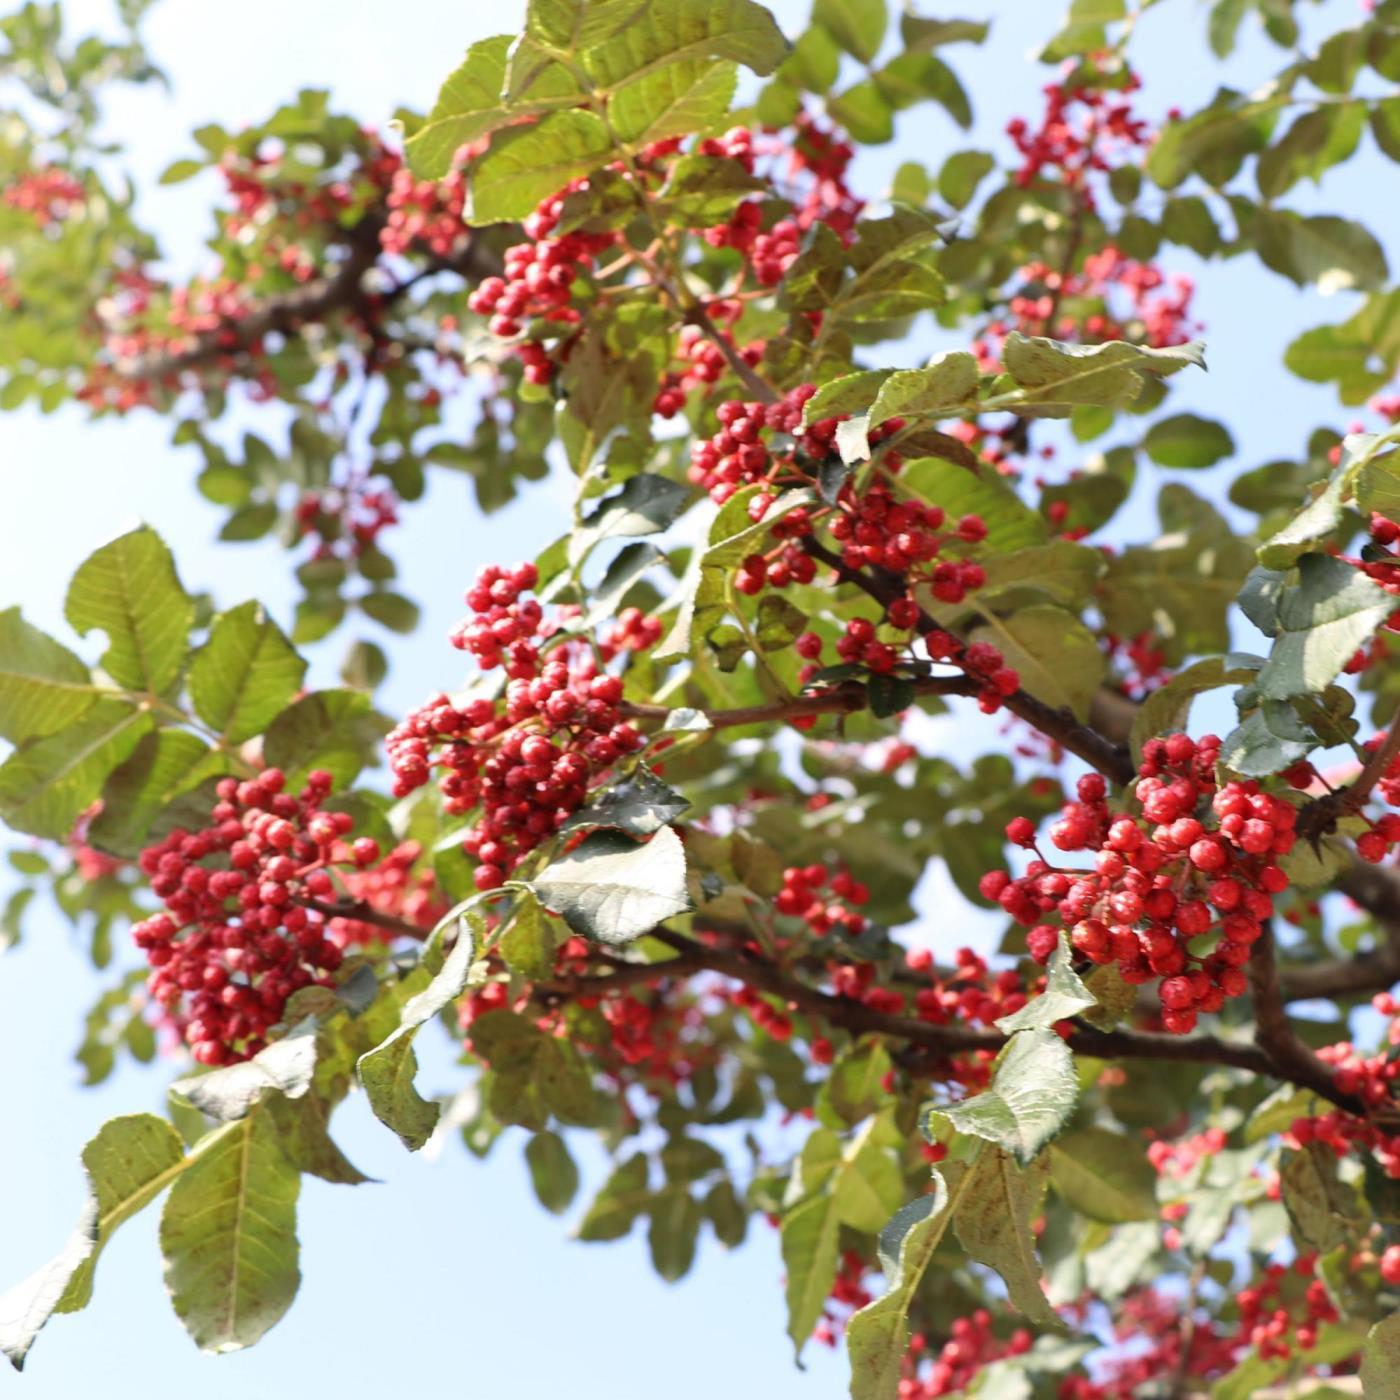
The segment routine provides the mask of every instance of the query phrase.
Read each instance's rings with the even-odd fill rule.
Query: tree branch
[[[215,328],[200,333],[186,349],[177,352],[117,360],[114,369],[125,378],[161,382],[212,361],[248,353],[271,333],[291,334],[307,323],[326,320],[334,312],[365,304],[364,275],[377,263],[382,250],[378,239],[384,219],[372,213],[348,232],[346,258],[332,275],[265,299],[244,317],[226,319]],[[496,258],[475,236],[467,238],[461,251],[430,266],[424,274],[451,271],[469,279],[491,274],[500,267]],[[404,294],[419,278],[411,278],[394,289],[388,301]]]
[[[408,921],[376,910],[368,902],[361,900],[347,900],[329,903],[310,897],[304,897],[295,901],[304,908],[320,913],[329,919],[338,918],[360,922],[382,928],[397,935],[423,941],[430,931]]]
[[[1110,740],[1093,728],[1077,720],[1070,712],[1055,708],[1020,689],[1004,699],[1005,707],[1120,786],[1125,786],[1135,778],[1136,772],[1128,749]],[[842,581],[854,585],[885,606],[905,594],[904,585],[892,578],[887,580],[851,569],[836,555],[809,536],[801,542],[807,554],[836,570]],[[919,627],[924,633],[938,628],[938,622],[920,608]]]
[[[865,709],[870,702],[866,687],[858,682],[847,682],[824,691],[754,706],[708,711],[702,711],[713,728],[739,727],[827,714],[849,714]],[[976,695],[981,687],[966,677],[930,677],[914,681],[912,685],[916,695]],[[623,702],[618,708],[626,718],[664,720],[674,712],[669,706]]]
[[[1355,1114],[1365,1114],[1366,1108],[1360,1100],[1337,1090],[1332,1071],[1297,1036],[1288,1017],[1282,994],[1275,958],[1273,925],[1266,920],[1262,934],[1253,947],[1249,969],[1256,1024],[1255,1041],[1273,1066],[1272,1075],[1313,1091]]]

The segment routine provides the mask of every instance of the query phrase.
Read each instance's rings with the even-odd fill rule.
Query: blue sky
[[[534,1202],[522,1164],[523,1133],[504,1139],[485,1165],[450,1143],[438,1161],[409,1157],[355,1099],[342,1111],[339,1134],[352,1160],[384,1184],[347,1189],[309,1180],[302,1194],[303,1286],[290,1316],[253,1351],[217,1359],[198,1354],[163,1301],[154,1212],[126,1226],[102,1258],[95,1301],[84,1315],[56,1320],[38,1343],[24,1378],[0,1377],[0,1389],[44,1400],[199,1393],[201,1400],[289,1400],[317,1387],[359,1396],[395,1386],[515,1400],[632,1400],[664,1390],[670,1400],[707,1400],[721,1389],[785,1400],[844,1393],[844,1361],[812,1347],[806,1374],[795,1370],[786,1344],[776,1235],[759,1222],[743,1250],[727,1255],[706,1237],[693,1275],[672,1287],[652,1276],[641,1236],[610,1246],[580,1246]],[[426,109],[441,79],[471,40],[518,25],[523,0],[467,5],[436,0],[391,6],[380,0],[245,0],[237,7],[165,0],[151,12],[147,39],[175,82],[174,92],[128,94],[112,105],[110,128],[130,145],[129,168],[142,185],[189,148],[187,131],[205,121],[252,121],[303,85],[331,87],[337,105],[380,123],[400,102]],[[215,546],[218,512],[195,496],[191,457],[169,446],[166,424],[146,415],[93,427],[73,413],[44,419],[28,412],[0,417],[6,508],[0,515],[0,599],[62,634],[61,600],[69,573],[95,546],[142,518],[174,542],[183,579],[230,606],[255,591],[285,620],[291,601],[285,558],[275,546]],[[0,962],[0,1114],[9,1144],[0,1159],[0,1287],[25,1274],[58,1248],[81,1202],[77,1149],[107,1115],[162,1106],[165,1072],[125,1068],[98,1091],[82,1090],[71,1058],[82,1013],[98,990],[79,943],[46,908],[30,917],[26,945]],[[1291,453],[1316,424],[1345,425],[1327,390],[1288,379],[1279,369],[1283,346],[1302,328],[1349,314],[1352,298],[1307,295],[1250,262],[1200,268],[1188,253],[1171,249],[1166,262],[1198,275],[1197,309],[1209,338],[1211,373],[1178,380],[1173,406],[1230,420],[1241,451],[1227,472]],[[407,518],[396,544],[407,593],[426,604],[422,631],[395,646],[387,706],[398,709],[457,677],[457,657],[445,643],[465,582],[482,562],[529,557],[555,535],[567,509],[561,483],[545,484],[484,524],[460,479],[447,476]],[[990,5],[969,0],[955,11],[995,22],[988,46],[952,55],[977,104],[976,144],[1000,150],[1005,119],[1036,112],[1046,74],[1026,53],[1053,25],[1059,6],[1026,0]],[[1208,98],[1220,75],[1203,42],[1204,6],[1173,0],[1146,15],[1135,50],[1147,84],[1141,103],[1151,113]],[[213,185],[197,182],[142,195],[141,208],[177,267],[197,269]],[[966,141],[939,108],[903,117],[897,143],[864,157],[855,181],[876,195],[899,160],[920,157],[932,165]],[[1295,206],[1341,212],[1394,206],[1395,168],[1369,148],[1322,188],[1294,193]],[[935,873],[927,884],[920,937],[947,946],[979,939],[986,929]],[[1231,85],[1247,89],[1282,62],[1276,50],[1250,37],[1232,69]],[[1150,532],[1156,479],[1149,470],[1135,496],[1128,522]],[[453,1084],[447,1046],[427,1060],[423,1078],[439,1088]],[[73,23],[107,22],[105,2],[68,0]],[[1320,15],[1340,25],[1359,12],[1355,0],[1332,0]],[[920,330],[901,357],[910,361],[947,338]],[[773,8],[792,33],[807,6],[784,0]],[[329,681],[343,640],[333,640],[320,677]]]

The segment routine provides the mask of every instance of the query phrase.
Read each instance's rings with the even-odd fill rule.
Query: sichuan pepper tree
[[[899,111],[932,100],[965,128],[971,107],[947,55],[986,36],[983,22],[888,14],[880,0],[820,0],[794,43],[753,0],[529,0],[522,32],[474,44],[429,111],[370,129],[307,91],[259,127],[202,129],[168,181],[214,167],[225,183],[206,276],[172,283],[96,136],[103,85],[152,75],[139,37],[67,45],[55,11],[32,5],[2,23],[16,108],[0,130],[1,406],[169,416],[233,542],[280,530],[304,594],[288,632],[256,602],[190,596],[172,543],[137,527],[79,564],[65,601],[66,642],[0,612],[0,814],[17,834],[8,938],[40,890],[94,932],[94,960],[118,978],[91,1011],[80,1057],[94,1082],[124,1053],[175,1065],[169,1113],[114,1118],[82,1149],[91,1197],[65,1250],[0,1299],[0,1344],[18,1367],[50,1314],[84,1308],[111,1231],[157,1199],[171,1301],[197,1344],[220,1352],[254,1343],[293,1302],[299,1179],[364,1180],[330,1136],[335,1107],[356,1089],[409,1151],[450,1130],[475,1154],[520,1139],[541,1204],[564,1212],[581,1190],[569,1140],[594,1133],[615,1162],[580,1215],[582,1240],[615,1240],[643,1223],[662,1278],[686,1274],[704,1232],[733,1247],[754,1227],[780,1231],[792,1344],[845,1342],[855,1397],[1250,1395],[1305,1377],[1400,1394],[1400,1030],[1400,666],[1400,485],[1395,298],[1381,246],[1355,217],[1297,212],[1289,195],[1370,141],[1400,160],[1400,4],[1384,0],[1347,28],[1303,42],[1289,3],[1213,5],[1207,38],[1222,60],[1251,9],[1281,53],[1272,85],[1166,115],[1138,91],[1131,39],[1144,4],[1080,0],[1041,52],[1050,81],[1008,129],[1010,166],[975,148],[900,166],[889,192],[862,185],[857,147],[896,139]],[[1188,408],[1206,353],[1178,251],[1257,259],[1285,280],[1352,294],[1346,317],[1287,346],[1286,372],[1334,385],[1355,427],[1229,481],[1230,518],[1176,475],[1229,458],[1231,431]],[[385,652],[357,641],[339,689],[306,691],[304,655],[354,614],[409,632],[418,608],[394,588],[393,525],[443,471],[470,472],[489,512],[558,462],[571,469],[573,528],[530,559],[463,564],[464,620],[441,644],[441,688],[405,715],[375,707]],[[1006,929],[998,954],[979,957],[945,916],[930,946],[908,941],[914,887],[933,862]],[[441,1100],[416,1083],[415,1037],[445,1032],[462,1047],[462,1079]],[[1155,471],[1161,532],[1134,543],[1114,523],[1139,471]],[[1191,723],[1195,698],[1230,693],[1237,717],[1217,735]],[[931,316],[953,347],[911,364],[901,342]],[[230,406],[271,426],[232,439]],[[1261,354],[1258,378],[1282,391],[1286,370]]]

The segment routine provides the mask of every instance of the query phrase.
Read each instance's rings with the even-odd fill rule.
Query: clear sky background
[[[641,1232],[618,1244],[581,1246],[534,1202],[522,1162],[524,1134],[513,1129],[483,1165],[451,1141],[436,1161],[407,1155],[355,1097],[340,1113],[338,1135],[354,1162],[384,1184],[347,1188],[306,1179],[300,1205],[304,1282],[290,1316],[251,1351],[216,1359],[197,1352],[164,1302],[153,1210],[125,1226],[104,1254],[88,1312],[55,1320],[39,1340],[23,1378],[0,1372],[0,1392],[40,1400],[198,1395],[201,1400],[287,1400],[324,1390],[365,1397],[397,1389],[500,1400],[711,1399],[716,1393],[805,1400],[845,1393],[845,1359],[811,1346],[807,1373],[795,1371],[786,1341],[776,1233],[756,1222],[746,1247],[729,1255],[706,1236],[691,1276],[669,1287],[651,1273]],[[146,38],[175,88],[124,95],[110,107],[110,130],[126,142],[144,213],[176,268],[198,270],[215,181],[152,189],[159,171],[192,148],[186,133],[207,120],[232,126],[261,117],[301,86],[329,86],[336,106],[379,124],[401,103],[426,110],[442,78],[473,39],[518,28],[524,1],[242,0],[238,6],[164,0],[151,12]],[[194,493],[192,455],[169,446],[168,424],[148,414],[93,426],[78,414],[0,416],[0,605],[21,601],[30,620],[65,635],[60,604],[70,572],[93,548],[143,518],[174,544],[183,580],[229,606],[256,592],[285,623],[292,600],[287,559],[275,545],[215,545],[220,513]],[[167,1069],[124,1066],[99,1090],[83,1090],[72,1058],[83,1012],[99,990],[80,942],[49,908],[32,909],[25,944],[0,964],[0,1290],[57,1251],[82,1202],[78,1149],[108,1115],[162,1107]],[[1349,314],[1355,298],[1304,293],[1250,261],[1204,267],[1174,247],[1162,261],[1198,276],[1197,316],[1206,322],[1211,374],[1179,377],[1172,407],[1227,419],[1241,451],[1225,473],[1295,452],[1313,426],[1347,424],[1327,388],[1302,384],[1281,372],[1282,349],[1300,329]],[[567,483],[545,483],[484,524],[462,478],[446,474],[407,516],[393,543],[407,593],[425,605],[423,627],[412,639],[394,639],[386,708],[397,711],[458,678],[459,658],[445,643],[465,583],[481,563],[529,557],[558,533],[566,514]],[[988,45],[949,53],[975,100],[975,144],[1004,151],[1004,121],[1019,112],[1034,118],[1048,73],[1027,52],[1054,29],[1060,6],[1040,0],[968,1],[931,12],[994,20]],[[1207,99],[1222,75],[1203,42],[1204,4],[1167,0],[1144,18],[1133,52],[1146,83],[1140,107],[1152,115]],[[1393,220],[1398,169],[1369,147],[1316,191],[1294,191],[1294,207],[1362,215],[1400,263]],[[930,164],[969,142],[938,107],[904,114],[895,144],[863,155],[854,183],[874,198],[903,158]],[[932,871],[914,937],[943,949],[986,942],[989,926]],[[1247,90],[1282,65],[1281,54],[1248,29],[1230,70],[1231,86]],[[1151,531],[1160,475],[1145,469],[1125,520],[1140,536]],[[1332,0],[1306,14],[1312,33],[1353,21],[1359,0]],[[70,21],[80,29],[110,23],[106,0],[69,0]],[[443,1090],[455,1083],[448,1045],[425,1057],[424,1081]],[[900,355],[908,362],[949,338],[927,326]],[[777,0],[778,19],[794,34],[807,14],[803,0]],[[329,683],[347,637],[336,634],[317,666]],[[1218,496],[1219,472],[1189,476],[1190,484]],[[602,1162],[585,1156],[586,1184],[597,1188]]]

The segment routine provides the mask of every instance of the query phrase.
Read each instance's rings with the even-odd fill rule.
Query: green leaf
[[[1106,569],[1103,551],[1066,540],[1055,540],[1049,543],[991,556],[985,560],[986,582],[977,590],[976,599],[979,606],[1001,595],[1029,590],[1042,593],[1059,603],[1076,609],[1089,601],[1098,580]]]
[[[742,201],[766,186],[737,160],[712,156],[690,154],[681,156],[671,167],[666,182],[656,197],[667,218],[691,227],[704,228],[726,221]]]
[[[383,734],[390,725],[372,709],[367,695],[346,689],[312,692],[282,711],[267,729],[264,741],[264,756],[269,765],[283,768],[292,787],[304,781],[308,771],[320,768],[332,773],[337,789],[347,788],[365,765],[376,762]]]
[[[329,1134],[331,1106],[321,1094],[312,1092],[297,1098],[274,1095],[264,1099],[259,1111],[268,1115],[274,1123],[278,1142],[287,1158],[299,1171],[336,1184],[361,1184],[371,1180],[350,1162]]]
[[[866,370],[841,376],[819,387],[816,393],[804,404],[802,422],[804,427],[836,416],[863,413],[871,408],[881,387],[893,372],[886,370]]]
[[[146,733],[126,760],[110,774],[102,791],[102,809],[90,828],[90,839],[100,848],[128,857],[135,857],[158,818],[181,796],[197,791],[205,780],[228,771],[228,759],[185,730],[162,729]],[[208,802],[203,809],[207,820]]]
[[[172,1091],[206,1115],[222,1123],[243,1118],[271,1092],[294,1100],[306,1094],[311,1086],[317,1058],[317,1038],[315,1021],[307,1020],[248,1060],[206,1073],[181,1079],[172,1084]]]
[[[517,902],[498,944],[501,955],[511,969],[530,979],[538,981],[547,980],[553,971],[556,948],[555,927],[546,916],[537,899],[526,892]]]
[[[1388,267],[1384,252],[1374,236],[1358,222],[1328,215],[1301,216],[1291,211],[1264,208],[1256,211],[1253,230],[1260,258],[1269,267],[1300,285],[1314,284],[1324,295],[1347,289],[1374,290],[1383,286],[1388,277]]]
[[[571,566],[577,567],[599,543],[609,538],[646,536],[660,532],[672,524],[691,499],[691,492],[685,487],[660,475],[640,474],[629,479],[618,493],[605,499],[576,529],[570,539],[568,556]]]
[[[1249,714],[1224,740],[1220,753],[1220,762],[1223,767],[1242,777],[1265,777],[1281,771],[1305,757],[1315,745],[1315,740],[1288,707],[1275,700]]]
[[[1169,664],[1180,664],[1188,654],[1226,651],[1230,644],[1229,611],[1252,564],[1252,550],[1214,508],[1177,483],[1170,483],[1160,493],[1158,509],[1163,529],[1150,546],[1129,547],[1111,561],[1097,594],[1108,630],[1121,637],[1151,630],[1161,639]]]
[[[1361,1204],[1354,1189],[1342,1183],[1338,1175],[1336,1156],[1324,1144],[1308,1143],[1302,1150],[1285,1152],[1280,1172],[1282,1199],[1292,1225],[1294,1238],[1300,1248],[1325,1253],[1354,1240],[1370,1223],[1364,1219]]]
[[[65,601],[65,617],[81,636],[98,627],[106,634],[109,643],[100,665],[122,686],[153,694],[163,694],[175,680],[185,659],[188,634],[194,619],[194,604],[180,584],[169,549],[151,527],[141,526],[97,550],[76,570]]]
[[[907,52],[898,56],[872,74],[872,82],[882,98],[896,111],[927,101],[938,102],[961,129],[968,130],[972,124],[971,104],[965,89],[952,68],[940,58],[930,53]]]
[[[648,1242],[653,1266],[660,1277],[668,1282],[676,1282],[687,1273],[693,1263],[702,1215],[700,1204],[682,1187],[669,1187],[657,1195],[651,1204]]]
[[[410,633],[418,624],[421,614],[420,607],[402,594],[387,590],[377,589],[359,597],[356,602],[361,612],[391,631],[402,634]]]
[[[1078,1091],[1071,1053],[1061,1038],[1049,1029],[1035,1029],[1017,1032],[1009,1041],[990,1088],[969,1100],[930,1112],[932,1117],[944,1119],[957,1131],[981,1137],[1013,1153],[1022,1164],[1028,1164],[1063,1127],[1073,1109]]]
[[[1106,670],[1106,661],[1091,631],[1070,612],[1052,605],[1034,605],[987,626],[975,629],[968,641],[990,643],[1000,649],[1007,665],[1019,671],[1022,688],[1052,706],[1067,709],[1084,720]]]
[[[1285,353],[1285,365],[1296,375],[1313,382],[1336,382],[1343,403],[1359,404],[1389,381],[1400,361],[1400,289],[1368,297],[1359,310],[1346,321],[1305,332],[1291,343]]]
[[[1270,569],[1287,570],[1303,554],[1319,548],[1340,527],[1344,498],[1348,489],[1348,469],[1343,463],[1332,473],[1323,487],[1294,518],[1259,546],[1256,552],[1260,563]]]
[[[1363,1394],[1373,1400],[1379,1400],[1400,1393],[1400,1313],[1394,1313],[1372,1327],[1368,1335],[1360,1369]]]
[[[190,666],[188,682],[191,700],[199,717],[235,745],[260,733],[285,707],[304,679],[306,665],[282,632],[256,601],[250,601],[215,618],[208,642],[195,653]]]
[[[1006,1152],[994,1147],[979,1151],[971,1167],[953,1219],[955,1234],[972,1259],[996,1270],[1006,1285],[1010,1302],[1029,1320],[1042,1326],[1057,1327],[1060,1321],[1044,1297],[1031,1222],[1040,1212],[1050,1169],[1044,1156],[1023,1168]]]
[[[573,1045],[546,1032],[526,1017],[503,1009],[477,1016],[471,1027],[472,1049],[490,1063],[492,1080],[489,1103],[492,1112],[501,1122],[514,1123],[536,1130],[544,1127],[551,1114],[566,1122],[584,1123],[593,1121],[594,1097],[590,1072],[579,1051]]]
[[[887,1049],[878,1040],[868,1040],[843,1050],[834,1063],[823,1092],[840,1119],[849,1124],[854,1124],[872,1113],[886,1096],[882,1083],[893,1066]]]
[[[940,505],[953,521],[968,513],[980,515],[989,530],[984,544],[990,553],[1003,554],[1046,542],[1048,531],[1044,519],[1024,503],[1012,488],[1000,477],[989,471],[973,472],[953,462],[939,458],[927,457],[907,460],[898,477],[898,493],[920,500],[925,505]],[[916,590],[916,596],[924,596],[924,590]]]
[[[1205,201],[1197,195],[1170,198],[1164,207],[1161,222],[1162,236],[1171,242],[1191,249],[1202,257],[1210,257],[1220,249],[1222,240],[1220,232]]]
[[[1145,386],[1144,373],[1163,378],[1190,365],[1204,368],[1204,348],[1199,341],[1157,350],[1116,340],[1086,347],[1013,332],[1006,339],[1002,358],[1009,378],[1021,392],[998,392],[984,407],[998,406],[1042,416],[1065,417],[1076,404],[1096,404],[1125,408],[1137,398]]]
[[[567,1210],[578,1190],[579,1176],[577,1167],[563,1139],[553,1131],[546,1130],[533,1134],[526,1146],[526,1158],[537,1200],[551,1213],[560,1214]]]
[[[1047,969],[1047,983],[1043,993],[1033,997],[1020,1011],[995,1021],[997,1028],[1006,1034],[1033,1028],[1051,1028],[1059,1021],[1071,1018],[1098,1003],[1073,969],[1071,949],[1066,935],[1061,931],[1057,946],[1051,956]]]
[[[760,650],[766,653],[782,650],[787,647],[805,630],[808,620],[808,616],[779,593],[769,592],[760,599],[756,619],[756,634]]]
[[[905,1193],[903,1173],[896,1150],[880,1139],[881,1122],[873,1120],[844,1153],[842,1163],[835,1176],[833,1194],[839,1218],[843,1224],[868,1234],[877,1234],[897,1210]]]
[[[743,1243],[747,1230],[747,1213],[733,1185],[727,1178],[716,1183],[706,1195],[704,1206],[705,1215],[714,1230],[717,1240],[727,1248],[733,1248]]]
[[[17,606],[0,611],[0,737],[14,744],[52,734],[77,720],[95,701],[99,691],[93,684],[86,665],[70,650],[24,621]]]
[[[1143,445],[1149,457],[1160,466],[1179,469],[1197,469],[1211,466],[1233,453],[1235,449],[1232,437],[1224,425],[1184,412],[1156,422],[1148,429]]]
[[[844,318],[859,321],[884,321],[909,316],[942,304],[945,298],[944,281],[931,262],[929,250],[940,235],[938,222],[925,212],[898,206],[889,217],[858,222],[856,241],[847,252],[853,276],[838,289],[833,299],[833,312]]]
[[[681,840],[670,827],[662,827],[643,845],[615,832],[598,832],[585,839],[577,848],[545,867],[529,884],[542,903],[560,916],[579,934],[614,946],[629,943],[658,924],[691,908],[686,889],[686,862]]]
[[[949,1166],[946,1174],[933,1171],[934,1191],[902,1207],[880,1238],[880,1252],[887,1279],[886,1293],[857,1312],[847,1324],[847,1345],[852,1371],[850,1393],[853,1400],[897,1400],[908,1343],[908,1314],[926,1273],[967,1186],[972,1172]]]
[[[472,44],[463,63],[446,79],[427,121],[405,142],[405,153],[412,170],[422,179],[440,179],[450,172],[453,156],[463,145],[521,116],[541,109],[552,98],[565,101],[578,93],[577,85],[564,73],[551,75],[552,86],[547,89],[537,86],[535,93],[536,103],[507,105],[500,100],[506,77],[507,56],[513,41],[510,36],[498,36]]]
[[[1157,1219],[1156,1174],[1139,1141],[1101,1127],[1092,1126],[1064,1133],[1051,1144],[1048,1151],[1051,1182],[1058,1195],[1074,1210],[1094,1220],[1114,1224]]]
[[[355,1068],[375,1116],[394,1130],[410,1151],[417,1151],[426,1143],[440,1116],[439,1105],[422,1100],[414,1085],[418,1061],[411,1045],[418,1029],[466,991],[479,938],[485,927],[474,907],[487,896],[477,894],[455,909],[456,938],[440,969],[424,989],[404,1003],[398,1027],[383,1042],[360,1057]]]
[[[1256,167],[1256,178],[1261,193],[1267,199],[1277,199],[1304,177],[1320,182],[1322,175],[1333,166],[1346,160],[1355,152],[1367,119],[1364,106],[1329,105],[1315,107],[1299,116],[1282,138],[1260,154]]]
[[[557,50],[579,52],[612,37],[629,25],[646,9],[646,0],[532,0],[527,9],[525,32],[541,43]]]
[[[273,1326],[290,1306],[300,1282],[295,1215],[301,1177],[282,1152],[269,1118],[254,1112],[219,1131],[203,1149],[194,1154],[174,1186],[162,1213],[160,1236],[167,1285],[175,1311],[198,1346],[210,1352],[228,1352],[251,1345]]]
[[[524,218],[546,197],[607,162],[613,152],[612,140],[605,122],[591,111],[559,111],[544,117],[538,124],[513,129],[493,141],[491,150],[477,163],[469,184],[469,224],[482,225]]]
[[[634,771],[597,794],[589,804],[571,816],[561,829],[568,830],[584,827],[605,827],[624,832],[633,837],[650,836],[682,815],[692,805],[654,773],[644,762],[639,762]]]
[[[975,357],[965,351],[952,350],[937,353],[924,368],[894,372],[884,381],[870,409],[870,422],[877,425],[892,417],[944,417],[975,399],[980,378]]]
[[[1255,675],[1249,670],[1227,668],[1224,658],[1212,657],[1195,663],[1178,672],[1172,679],[1146,697],[1134,715],[1130,741],[1135,762],[1140,761],[1142,746],[1148,739],[1174,731],[1186,729],[1193,701],[1200,694],[1230,685],[1248,684]]]
[[[725,60],[744,64],[762,77],[772,72],[790,51],[772,13],[754,0],[714,0],[699,8],[688,0],[650,0],[637,20],[618,35],[616,41],[591,47],[582,61],[592,77],[616,97],[649,73],[674,63]]]
[[[840,1217],[835,1194],[818,1192],[788,1211],[783,1218],[781,1228],[781,1248],[787,1283],[788,1333],[798,1357],[821,1317],[836,1274]]]
[[[1172,189],[1184,182],[1193,171],[1198,171],[1211,185],[1222,186],[1236,175],[1245,158],[1266,146],[1278,111],[1267,99],[1254,103],[1242,103],[1238,94],[1222,89],[1215,104],[1187,119],[1167,122],[1145,161],[1147,173],[1161,188]]]
[[[843,49],[863,63],[871,63],[884,41],[887,20],[885,3],[871,3],[867,0],[815,0],[812,11],[812,22],[825,28]]]
[[[586,1242],[607,1242],[624,1237],[649,1203],[647,1157],[639,1151],[614,1169],[578,1227],[575,1237]]]
[[[1400,456],[1390,454],[1381,458],[1366,461],[1358,473],[1355,482],[1355,497],[1358,508],[1368,515],[1373,512],[1392,519],[1400,518]]]
[[[1355,568],[1327,555],[1307,554],[1299,562],[1299,584],[1282,592],[1278,611],[1280,631],[1257,682],[1262,695],[1282,700],[1294,695],[1319,693],[1338,675],[1355,652],[1394,611],[1395,599]]]
[[[938,192],[945,202],[955,209],[963,209],[970,203],[979,184],[995,167],[995,158],[987,152],[971,150],[954,153],[945,161],[938,174]]]
[[[97,1257],[115,1229],[157,1196],[184,1168],[184,1150],[179,1135],[168,1122],[148,1113],[109,1119],[83,1149],[82,1160],[87,1176],[88,1198],[78,1224],[61,1253],[26,1280],[0,1296],[0,1349],[19,1370],[36,1336],[53,1313],[79,1311],[90,1300]]]
[[[67,838],[76,820],[98,797],[110,772],[130,756],[142,736],[153,727],[149,714],[123,702],[103,700],[90,707],[82,717],[60,732],[32,741],[11,754],[0,767],[0,816],[12,829],[57,840]]]

